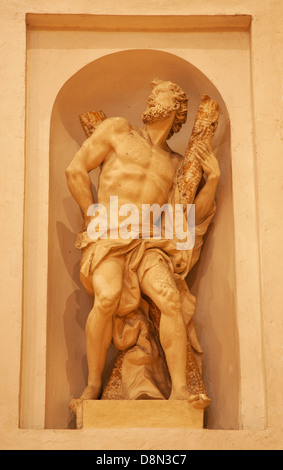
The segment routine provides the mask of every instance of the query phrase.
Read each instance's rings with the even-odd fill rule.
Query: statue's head
[[[176,112],[174,121],[168,137],[169,138],[175,133],[179,132],[182,126],[186,122],[187,116],[187,108],[188,99],[184,91],[175,83],[158,79],[154,79],[152,82],[152,92],[148,98],[147,109],[142,115],[143,122],[146,124],[156,122],[168,118],[172,112]]]

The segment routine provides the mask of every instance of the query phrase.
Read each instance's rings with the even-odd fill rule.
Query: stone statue
[[[76,245],[82,252],[80,276],[85,289],[94,296],[94,304],[86,323],[86,345],[89,375],[87,386],[79,399],[72,400],[70,407],[75,412],[82,400],[107,399],[155,399],[188,400],[197,408],[205,408],[210,403],[201,376],[201,361],[202,353],[193,324],[195,298],[189,291],[185,278],[199,258],[204,235],[215,212],[215,195],[220,175],[219,165],[210,145],[217,126],[220,111],[218,105],[207,96],[203,97],[185,158],[176,153],[168,146],[167,139],[180,130],[187,117],[187,96],[179,86],[171,82],[155,79],[152,83],[152,90],[143,116],[144,128],[137,128],[121,117],[106,118],[102,112],[85,113],[80,119],[88,138],[76,154],[66,171],[68,186],[83,213],[83,230],[78,234]],[[183,216],[186,221],[191,202],[195,204],[195,238],[193,247],[178,249],[176,234],[169,238],[164,235],[164,213],[153,213],[150,220],[144,208],[184,205]],[[102,376],[111,340],[120,352],[108,383],[102,391]],[[92,193],[89,172],[97,167],[101,168],[96,205]],[[97,227],[97,215],[101,208],[105,209],[103,231]],[[135,222],[129,223],[129,213],[135,214]],[[162,226],[163,232],[154,237],[154,231]]]

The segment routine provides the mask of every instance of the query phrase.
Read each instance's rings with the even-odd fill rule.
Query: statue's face
[[[175,101],[169,89],[167,83],[166,85],[166,82],[155,87],[152,91],[151,95],[149,96],[148,103],[149,107],[151,104],[152,106],[157,105],[165,107],[172,107],[172,109],[175,105]]]
[[[154,88],[148,99],[146,111],[145,111],[142,116],[144,124],[151,123],[168,118],[172,112],[176,111],[176,106],[175,101],[172,94],[168,88],[168,85],[164,82]]]

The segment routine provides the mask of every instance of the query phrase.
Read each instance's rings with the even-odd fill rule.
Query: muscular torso
[[[111,137],[112,150],[103,162],[99,181],[98,196],[98,202],[108,207],[111,196],[118,196],[119,206],[128,203],[135,204],[141,210],[142,204],[152,204],[156,203],[161,206],[168,202],[168,198],[180,160],[180,156],[168,150],[164,150],[152,144],[149,138],[144,137],[129,125],[121,132],[115,133]]]

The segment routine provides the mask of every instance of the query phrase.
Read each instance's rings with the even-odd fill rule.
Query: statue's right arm
[[[90,205],[94,204],[93,194],[92,193],[89,172],[102,164],[106,157],[110,154],[113,149],[113,140],[114,134],[121,131],[121,125],[127,120],[122,120],[122,118],[110,118],[101,123],[91,136],[83,144],[76,154],[66,170],[67,183],[70,191],[76,201],[82,210],[85,221],[87,220],[87,212]]]

